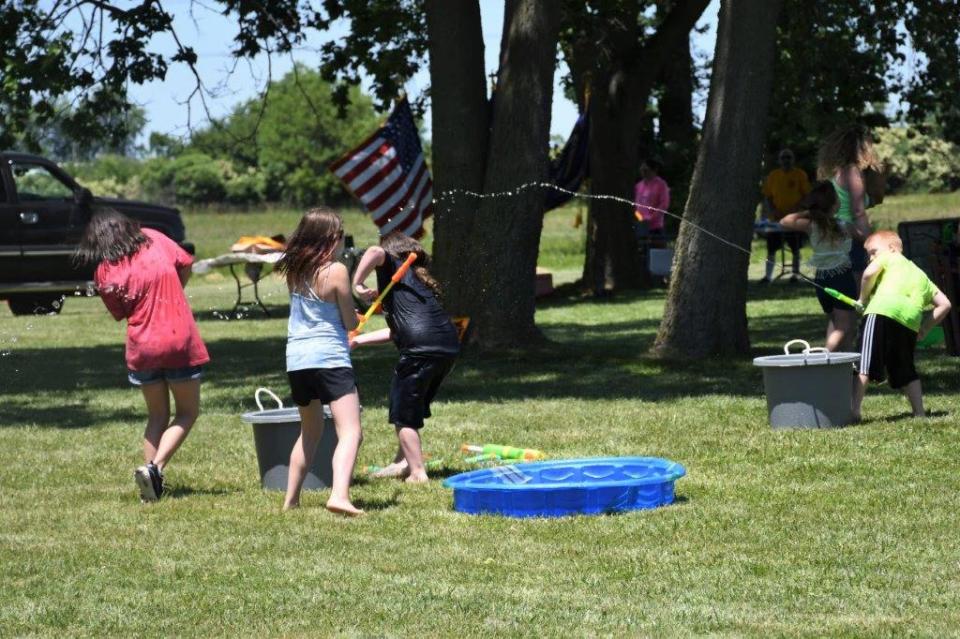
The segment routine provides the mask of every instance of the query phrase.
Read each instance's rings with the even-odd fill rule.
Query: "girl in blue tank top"
[[[285,276],[291,300],[286,353],[287,370],[293,399],[299,409],[301,420],[301,433],[291,453],[284,510],[298,507],[303,483],[322,435],[325,422],[323,404],[329,405],[333,416],[338,442],[333,455],[333,482],[326,508],[333,512],[350,516],[362,514],[349,500],[349,487],[361,438],[360,409],[355,377],[350,358],[347,332],[356,327],[357,321],[346,267],[335,260],[343,248],[343,230],[341,217],[333,211],[317,208],[305,213],[287,245],[284,256],[277,264],[276,270]]]

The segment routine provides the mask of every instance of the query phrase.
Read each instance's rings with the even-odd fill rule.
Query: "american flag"
[[[383,235],[395,229],[415,237],[422,236],[424,220],[432,214],[432,179],[426,164],[418,134],[406,97],[397,102],[386,123],[357,147],[328,167],[363,204]]]

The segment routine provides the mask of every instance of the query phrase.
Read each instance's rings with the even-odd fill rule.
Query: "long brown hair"
[[[846,233],[835,214],[835,210],[838,200],[835,188],[831,182],[826,180],[822,180],[815,183],[812,189],[801,201],[797,208],[806,211],[806,216],[818,229],[823,236],[831,242],[835,242],[844,238]]]
[[[401,262],[405,260],[410,253],[416,253],[417,257],[411,268],[416,276],[439,298],[443,293],[439,283],[432,275],[429,270],[432,262],[430,257],[419,242],[413,238],[406,235],[399,231],[392,231],[380,238],[380,247],[395,260]]]
[[[97,208],[84,228],[79,245],[74,254],[73,261],[79,265],[98,263],[102,261],[115,262],[138,252],[141,247],[150,243],[150,239],[142,232],[139,224],[113,208]]]
[[[861,171],[868,169],[881,170],[880,162],[874,150],[872,137],[870,131],[862,125],[854,125],[835,130],[822,140],[818,153],[818,166],[817,173],[819,179],[831,179],[841,168],[855,164]]]
[[[285,276],[288,288],[291,292],[311,289],[318,270],[326,264],[334,260],[339,241],[343,234],[342,220],[339,214],[330,209],[319,207],[308,210],[303,216],[288,242],[283,257],[276,263],[275,270]]]

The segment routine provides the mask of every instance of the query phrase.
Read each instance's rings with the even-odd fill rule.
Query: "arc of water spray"
[[[750,256],[752,251],[708,230],[684,217],[659,208],[647,205],[638,205],[631,200],[610,194],[585,194],[569,190],[554,184],[542,182],[530,182],[518,186],[515,190],[490,193],[480,193],[463,189],[453,189],[442,192],[437,197],[438,202],[444,199],[449,195],[455,198],[458,194],[483,199],[502,197],[510,197],[532,188],[549,188],[577,198],[589,200],[608,200],[661,213],[676,219],[682,224],[686,224],[726,245]],[[823,286],[802,273],[798,272],[799,276],[808,283],[834,297],[839,299],[832,289]]]

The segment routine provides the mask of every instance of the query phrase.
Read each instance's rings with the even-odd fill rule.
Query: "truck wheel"
[[[8,304],[11,311],[14,315],[40,315],[59,314],[62,308],[65,296],[57,294],[22,294],[13,296],[8,299]]]

